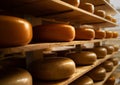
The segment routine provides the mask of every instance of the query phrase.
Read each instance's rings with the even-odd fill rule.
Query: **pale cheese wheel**
[[[113,36],[113,32],[111,31],[106,31],[106,37],[104,38],[112,38]]]
[[[80,4],[80,0],[61,0],[68,3],[74,6],[78,7]]]
[[[0,85],[32,85],[32,78],[31,74],[27,71],[23,69],[19,68],[6,68],[2,67],[4,68],[0,69]]]
[[[49,58],[44,58],[46,59],[41,62],[38,60],[37,60],[33,62],[29,65],[29,70],[33,77],[41,80],[60,80],[68,78],[74,73],[76,69],[74,61],[68,58],[60,57],[53,57]]]
[[[76,32],[75,37],[76,40],[82,40],[80,39],[85,40],[90,40],[95,38],[95,32],[92,28],[92,27],[88,25],[89,26],[85,25],[83,26],[79,27],[81,28],[76,28],[75,31]]]
[[[82,51],[80,52],[73,52],[66,55],[66,57],[70,58],[78,65],[88,65],[92,64],[96,61],[97,57],[95,53],[93,52],[86,51]]]
[[[75,36],[75,30],[73,26],[64,24],[46,24],[48,25],[43,25],[35,26],[33,29],[33,41],[38,42],[42,42],[40,41],[44,42],[48,42],[51,41],[55,42],[60,41],[70,41],[74,40]]]
[[[70,84],[68,85],[94,85],[94,81],[88,76],[84,75],[86,76],[83,76],[79,78]]]
[[[32,25],[27,21],[23,19],[11,16],[2,16],[1,14],[0,19],[0,47],[6,47],[19,46],[28,44],[31,40],[32,38]]]
[[[100,81],[104,80],[106,76],[106,72],[105,68],[99,66],[95,68],[87,73],[87,75],[93,79],[93,81]]]
[[[95,30],[95,38],[98,39],[104,39],[106,36],[106,32],[103,30]]]
[[[79,8],[80,7],[82,9],[87,11],[91,13],[94,13],[94,9],[95,9],[94,5],[90,3],[83,3],[85,4],[80,4]]]
[[[106,14],[104,10],[97,10],[93,13],[101,17],[105,18],[105,16]]]
[[[111,72],[114,66],[113,62],[109,61],[106,61],[104,62],[100,65],[106,69],[106,72]]]

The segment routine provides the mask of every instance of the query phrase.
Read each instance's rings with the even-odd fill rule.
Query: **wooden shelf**
[[[83,3],[87,2],[92,3],[95,7],[95,9],[100,9],[105,10],[107,14],[109,14],[114,15],[118,13],[118,12],[110,3],[105,0],[81,0],[81,3]]]
[[[99,24],[104,23],[107,25],[103,26],[105,25],[100,25],[103,27],[107,27],[105,26],[110,27],[117,26],[117,24],[103,18],[88,12],[79,8],[73,6],[67,3],[60,0],[45,0],[39,1],[41,0],[37,0],[27,3],[25,3],[21,5],[15,7],[14,5],[13,8],[5,7],[4,10],[6,10],[10,12],[15,13],[13,12],[20,14],[22,13],[23,16],[23,14],[26,15],[31,15],[41,17],[52,19],[54,19],[62,21],[70,21],[71,23],[86,24]],[[7,3],[2,3],[5,4]]]
[[[118,66],[118,65],[114,67],[112,71],[107,73],[106,76],[104,80],[100,82],[97,82],[93,85],[103,85],[113,72],[115,71]]]
[[[82,41],[78,41],[64,42],[56,42],[44,43],[40,43],[30,44],[23,46],[14,47],[6,48],[0,48],[0,53],[3,54],[8,54],[17,53],[30,51],[41,50],[48,48],[55,47],[63,46],[74,45],[80,44],[91,43],[100,42],[110,40],[116,40],[114,39],[96,39],[94,40],[90,40]]]
[[[104,58],[102,59],[98,59],[93,65],[85,66],[81,66],[77,67],[76,72],[68,79],[60,81],[50,82],[43,82],[37,81],[38,84],[36,85],[67,85],[71,83],[72,82],[86,73],[94,68],[102,63],[108,59],[112,57],[112,55],[116,54],[114,53],[110,55],[108,55]],[[102,85],[102,84],[101,83],[101,85]]]

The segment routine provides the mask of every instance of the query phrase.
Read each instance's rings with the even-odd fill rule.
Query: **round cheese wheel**
[[[95,32],[92,28],[91,30],[91,26],[84,25],[84,26],[79,27],[81,28],[76,28],[75,30],[76,34],[75,39],[78,40],[82,39],[85,40],[90,40],[95,38]]]
[[[80,4],[80,0],[61,0],[64,1],[74,6],[78,7]]]
[[[112,18],[112,22],[116,23],[118,21],[114,18]]]
[[[9,16],[2,16],[1,14],[0,19],[0,47],[5,47],[18,46],[25,45],[29,43],[31,41],[32,37],[32,25],[27,21],[23,19],[15,17]]]
[[[109,61],[106,61],[104,62],[100,65],[106,69],[106,73],[107,72],[113,71],[112,70],[114,66],[113,62]]]
[[[106,19],[110,21],[112,21],[112,16],[110,15],[106,15],[105,18]]]
[[[117,59],[119,58],[113,57],[115,58],[110,58],[109,61],[113,62],[114,66],[118,65],[119,60]]]
[[[105,16],[106,14],[104,10],[97,10],[93,13],[101,17],[105,18]]]
[[[114,51],[114,47],[111,45],[105,45],[101,47],[105,47],[107,50],[107,54],[112,54]]]
[[[113,32],[111,31],[106,31],[106,37],[104,38],[112,38],[113,36]]]
[[[95,30],[95,38],[98,39],[102,39],[106,37],[106,32],[103,30]]]
[[[97,57],[95,53],[93,52],[86,51],[82,51],[80,52],[75,52],[67,54],[66,57],[70,58],[78,65],[88,65],[92,64],[96,61]]]
[[[74,61],[68,58],[60,57],[53,57],[49,58],[44,58],[46,59],[41,62],[39,61],[41,60],[37,60],[33,62],[29,65],[29,70],[34,78],[40,79],[43,80],[59,80],[68,78],[74,73],[76,68],[75,69],[75,65]]]
[[[114,47],[114,51],[117,52],[115,51],[119,51],[119,46],[117,45],[112,46]]]
[[[83,3],[85,4],[80,4],[79,8],[80,7],[82,9],[87,11],[91,13],[94,13],[94,9],[95,9],[94,5],[90,3]]]
[[[95,68],[94,69],[87,73],[87,75],[93,79],[93,81],[100,81],[104,80],[105,76],[106,76],[106,72],[105,68],[99,66]]]
[[[114,77],[116,76],[111,75],[107,80],[104,85],[115,85],[116,78]]]
[[[70,84],[68,85],[94,85],[94,83],[92,79],[88,76],[83,76],[79,78]]]
[[[4,68],[0,69],[0,85],[32,85],[32,77],[29,72],[23,69],[19,68]]]
[[[60,24],[50,24],[46,25],[36,26],[33,28],[33,41],[37,42],[44,41],[49,41],[47,42],[52,41],[70,41],[74,40],[75,36],[75,31],[74,27],[70,25]]]
[[[118,36],[118,32],[115,32],[114,30],[113,34],[113,38],[117,38]]]

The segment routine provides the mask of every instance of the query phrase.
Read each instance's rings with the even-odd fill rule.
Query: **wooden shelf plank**
[[[110,40],[117,40],[115,39],[96,39],[94,40],[89,40],[83,41],[85,40],[81,41],[77,41],[65,42],[56,42],[42,43],[29,44],[24,46],[13,47],[7,48],[0,48],[0,53],[5,54],[9,54],[16,53],[25,52],[38,50],[42,50],[47,48],[56,47],[62,46],[75,45],[79,44],[92,43],[105,41]]]
[[[103,85],[113,72],[115,71],[118,66],[118,65],[114,67],[112,71],[107,73],[106,76],[104,80],[100,82],[97,82],[93,85]]]
[[[52,82],[45,82],[37,81],[37,84],[35,85],[68,85],[69,84],[78,78],[82,76],[86,73],[94,68],[102,63],[108,59],[112,57],[112,55],[116,54],[114,53],[110,55],[108,55],[104,58],[102,59],[98,59],[93,65],[85,66],[81,66],[77,67],[76,72],[69,78],[65,80]],[[101,85],[102,85],[102,84],[101,83]]]

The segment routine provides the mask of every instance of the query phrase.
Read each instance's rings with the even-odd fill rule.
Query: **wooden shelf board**
[[[105,79],[103,81],[99,82],[95,82],[95,84],[93,85],[104,85],[104,84],[106,81],[110,76],[116,69],[118,66],[118,65],[114,67],[112,71],[107,73]]]
[[[78,78],[82,76],[86,73],[94,68],[102,63],[108,59],[112,57],[112,55],[116,54],[114,53],[110,55],[108,55],[104,58],[102,59],[98,59],[93,65],[85,66],[78,66],[75,73],[69,78],[65,80],[53,82],[45,82],[37,81],[37,85],[68,85],[69,84]]]

